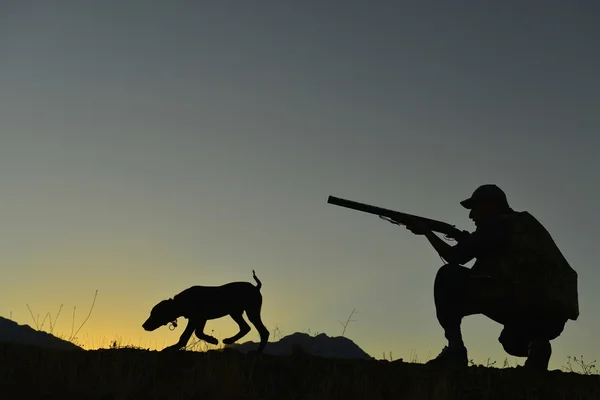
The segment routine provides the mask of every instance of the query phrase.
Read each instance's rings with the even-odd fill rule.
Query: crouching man
[[[527,357],[525,368],[547,370],[551,354],[550,342],[561,334],[568,319],[577,320],[579,313],[577,287],[577,274],[570,266],[545,228],[529,212],[516,212],[509,206],[505,193],[495,185],[483,185],[476,189],[470,198],[461,202],[462,206],[470,210],[469,216],[476,226],[476,230],[460,239],[454,247],[449,245],[416,220],[406,226],[413,233],[425,236],[434,248],[447,263],[438,270],[434,285],[434,296],[437,318],[443,329],[448,343],[438,357],[427,363],[431,365],[468,366],[467,351],[463,342],[461,331],[462,318],[469,315],[482,314],[505,326],[498,340],[508,354],[518,357]],[[461,266],[475,258],[475,262],[472,268]]]

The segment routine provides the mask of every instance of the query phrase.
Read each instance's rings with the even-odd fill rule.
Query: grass
[[[380,360],[347,360],[319,358],[299,351],[288,357],[240,353],[220,345],[214,346],[199,340],[191,340],[185,351],[166,353],[131,345],[120,339],[114,339],[103,349],[80,351],[60,351],[15,344],[0,344],[0,386],[3,398],[154,399],[214,398],[221,399],[416,399],[442,400],[451,399],[600,399],[600,376],[595,361],[585,362],[583,356],[568,358],[561,371],[533,373],[511,364],[506,358],[501,366],[490,358],[480,365],[470,360],[469,368],[452,371],[434,370],[420,363],[416,352],[412,350],[408,362],[394,358],[391,351]],[[36,328],[42,331],[47,320],[49,333],[53,333],[62,309],[62,304],[54,317],[48,312],[41,322],[27,306]],[[97,295],[96,291],[89,313],[76,330],[74,308],[71,334],[62,338],[78,345],[79,333],[92,314]],[[271,341],[277,341],[284,335],[277,325],[272,331]],[[345,322],[341,322],[344,335],[354,313],[354,309]],[[309,329],[306,333],[317,336]]]
[[[46,321],[50,322],[48,333],[52,334],[61,339],[68,341],[83,348],[83,343],[77,336],[92,314],[97,298],[98,290],[96,290],[89,310],[87,315],[77,330],[74,330],[75,324],[76,307],[73,308],[71,328],[71,334],[67,336],[63,334],[55,334],[54,329],[63,308],[63,304],[61,304],[53,320],[50,312],[46,313],[41,323],[39,321],[39,314],[35,317],[30,305],[26,304],[36,330],[43,330]],[[585,375],[600,375],[600,371],[596,365],[596,359],[588,363],[584,361],[584,355],[578,356],[567,356],[566,365],[562,366],[561,371],[569,373],[575,373]],[[191,339],[184,349],[185,351],[206,352],[216,350],[222,350],[226,347],[222,344],[216,345],[212,345],[197,339]],[[501,367],[499,367],[496,361],[488,358],[485,363],[475,363],[472,358],[469,361],[469,366],[490,368],[514,368],[522,366],[515,358],[514,364],[511,364],[508,358],[505,358]],[[98,346],[99,349],[124,349],[151,350],[151,349],[124,343],[123,339],[113,339],[108,346]],[[351,317],[358,312],[354,308],[344,322],[337,320],[344,327],[340,336],[344,337],[348,327],[351,322],[357,322]],[[280,340],[284,335],[279,326],[275,326],[271,333],[270,340],[271,342]],[[405,362],[402,358],[394,359],[391,351],[387,354],[384,352],[381,360],[390,362],[397,361]],[[412,350],[409,357],[409,363],[418,364],[420,361],[416,351]],[[303,332],[312,336],[317,336],[320,332],[313,332],[309,329]],[[12,319],[12,311],[9,318]],[[431,353],[426,359],[430,359]]]
[[[58,351],[26,346],[0,345],[0,385],[3,389],[3,398],[154,399],[347,399],[426,399],[435,400],[458,399],[600,399],[600,379],[596,376],[556,371],[532,373],[519,368],[489,368],[478,366],[452,371],[431,369],[422,364],[373,360],[340,360],[315,357],[300,353],[286,357],[239,353],[235,350],[183,351],[168,353],[127,347],[82,351]]]
[[[89,319],[91,315],[95,305],[98,293],[96,289],[88,314],[77,330],[74,330],[75,324],[76,307],[73,308],[73,312],[71,328],[71,333],[69,336],[61,335],[56,335],[54,331],[57,322],[63,308],[63,304],[61,304],[53,320],[50,312],[47,311],[41,323],[39,321],[39,314],[35,318],[33,312],[29,304],[25,304],[28,310],[35,326],[35,329],[40,331],[42,330],[47,319],[49,322],[49,329],[47,332],[54,335],[59,338],[70,342],[79,345],[77,335]],[[11,313],[11,320],[12,318],[12,311]]]
[[[567,365],[562,367],[563,371],[568,372],[572,372],[579,373],[585,375],[600,375],[600,372],[596,366],[596,359],[589,363],[585,363],[583,354],[578,358],[575,356],[567,356]],[[575,368],[572,367],[575,366]]]

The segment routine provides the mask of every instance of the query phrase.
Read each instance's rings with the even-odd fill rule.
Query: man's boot
[[[442,351],[436,358],[431,360],[425,364],[431,366],[456,367],[468,367],[467,349],[463,346],[446,346]]]
[[[546,340],[537,340],[533,341],[529,344],[528,355],[527,359],[524,365],[525,368],[535,370],[542,370],[547,371],[549,362],[552,352],[550,341]]]

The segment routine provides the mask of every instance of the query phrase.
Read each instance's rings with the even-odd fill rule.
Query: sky
[[[77,336],[88,349],[108,345],[111,340],[158,349],[176,342],[184,327],[146,332],[140,327],[154,305],[192,285],[219,285],[232,281],[252,281],[253,268],[263,284],[263,320],[270,331],[342,334],[342,323],[356,309],[345,335],[372,356],[425,360],[436,356],[446,343],[435,315],[432,281],[443,262],[424,238],[371,215],[327,204],[329,194],[448,222],[462,229],[475,229],[460,203],[480,184],[495,183],[505,191],[513,209],[529,211],[545,225],[579,276],[580,319],[568,322],[562,335],[553,342],[552,370],[566,364],[567,356],[600,357],[600,330],[597,247],[600,232],[598,172],[600,136],[600,55],[596,49],[600,30],[599,5],[592,1],[419,1],[391,2],[329,1],[189,2],[107,1],[88,2],[59,0],[54,2],[0,1],[0,190],[1,252],[0,315],[32,326],[32,314],[56,313],[64,305],[54,333],[70,336],[75,306],[75,329],[82,323],[98,290],[92,314]],[[525,362],[507,355],[497,340],[502,326],[480,315],[463,320],[463,337],[473,361]],[[221,339],[238,331],[231,318],[209,321],[205,331]],[[259,339],[254,329],[242,341]]]

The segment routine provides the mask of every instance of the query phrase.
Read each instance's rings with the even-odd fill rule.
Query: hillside
[[[501,369],[473,367],[452,371],[434,370],[424,365],[374,360],[331,359],[298,353],[291,356],[258,355],[254,351],[244,354],[232,349],[202,353],[182,351],[170,353],[132,349],[110,349],[87,351],[68,351],[13,344],[0,344],[0,378],[1,398],[54,399],[167,399],[171,400],[199,398],[206,399],[408,399],[448,400],[543,399],[596,400],[600,398],[600,377],[553,371],[533,374],[520,368]]]
[[[45,348],[51,348],[65,350],[81,350],[80,347],[68,341],[58,338],[47,332],[36,330],[27,325],[21,325],[12,320],[0,317],[0,342],[3,342],[34,345]]]
[[[343,337],[330,337],[322,333],[314,336],[304,333],[297,332],[284,337],[275,342],[270,342],[264,350],[264,354],[271,355],[288,356],[298,352],[302,352],[310,355],[329,358],[373,360],[373,358],[364,351],[350,339]],[[256,350],[259,343],[251,342],[246,342],[241,344],[235,344],[226,346],[235,349],[243,353]]]

